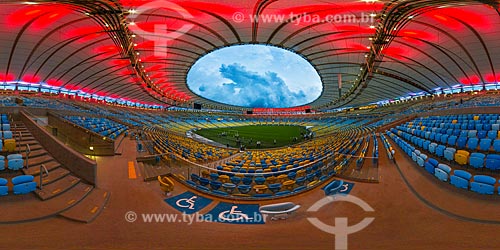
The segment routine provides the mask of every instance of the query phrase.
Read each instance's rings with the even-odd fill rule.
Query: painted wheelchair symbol
[[[237,206],[232,206],[232,208],[231,209],[220,213],[219,215],[219,219],[223,221],[227,221],[229,222],[236,221],[249,221],[253,219],[249,217],[249,216],[241,211],[236,210],[237,208]]]
[[[192,196],[190,199],[186,198],[180,199],[176,201],[176,205],[183,208],[187,208],[191,210],[193,210],[195,205],[195,198],[196,200],[197,196]]]
[[[340,192],[346,192],[349,188],[349,184],[345,183],[347,184],[343,184],[342,187],[343,188],[338,191]]]

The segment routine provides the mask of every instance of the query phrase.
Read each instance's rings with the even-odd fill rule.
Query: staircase
[[[23,212],[19,215],[12,213],[11,217],[5,217],[5,220],[0,219],[0,224],[5,223],[12,223],[35,220],[55,216],[60,216],[75,221],[86,223],[92,222],[102,211],[105,207],[109,199],[109,193],[86,183],[66,169],[44,149],[25,126],[22,122],[14,121],[10,126],[17,144],[16,151],[23,155],[23,158],[29,167],[22,169],[23,174],[29,175],[33,175],[38,185],[38,189],[33,193],[38,199],[27,200],[25,204],[9,204],[14,208],[18,205],[22,207]],[[42,174],[42,180],[40,184],[40,174]],[[30,150],[29,154],[26,149]]]

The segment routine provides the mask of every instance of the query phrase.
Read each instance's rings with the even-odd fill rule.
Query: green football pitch
[[[238,148],[240,143],[248,149],[261,149],[287,146],[293,144],[303,141],[303,134],[307,133],[306,128],[301,126],[267,126],[265,125],[261,126],[257,125],[255,126],[250,126],[234,127],[210,129],[202,129],[194,132],[197,134],[206,138],[225,145],[229,144],[230,147]],[[256,143],[260,140],[260,148]]]

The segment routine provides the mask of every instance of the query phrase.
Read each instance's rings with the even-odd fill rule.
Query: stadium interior
[[[500,205],[500,1],[496,0],[244,0],[240,1],[206,0],[45,0],[23,1],[0,1],[0,47],[0,152],[0,249],[402,249],[500,249]],[[319,96],[303,105],[289,104],[285,97],[301,99],[303,94],[280,86],[302,72],[294,70],[290,76],[260,75],[237,65],[205,70],[210,74],[219,71],[234,82],[190,87],[187,78],[196,63],[222,49],[246,45],[271,47],[290,52],[310,65],[322,84]],[[263,94],[252,104],[231,103],[227,100],[264,85],[261,81],[269,81],[269,90],[284,95],[271,106],[256,104],[272,94]],[[242,86],[253,76],[261,82],[257,85]],[[283,59],[276,68],[285,68],[293,63]],[[308,90],[308,78],[302,79],[299,87]],[[264,63],[252,57],[252,64],[263,67]],[[198,93],[213,88],[210,97]],[[268,55],[255,53],[264,60]]]

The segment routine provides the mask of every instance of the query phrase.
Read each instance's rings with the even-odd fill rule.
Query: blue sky
[[[262,45],[241,45],[220,49],[205,56],[196,62],[189,72],[187,80],[189,88],[195,93],[208,99],[222,103],[246,107],[277,108],[299,106],[314,101],[320,96],[322,89],[320,77],[312,66],[303,58],[291,52],[278,48]]]

